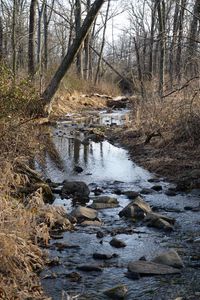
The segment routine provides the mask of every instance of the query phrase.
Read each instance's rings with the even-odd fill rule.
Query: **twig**
[[[165,98],[173,94],[182,90],[187,87],[189,87],[187,86],[191,83],[190,82],[196,79],[199,79],[200,77],[198,76],[196,76],[192,78],[187,81],[184,85],[177,89],[172,91],[167,94],[164,95],[160,98]]]

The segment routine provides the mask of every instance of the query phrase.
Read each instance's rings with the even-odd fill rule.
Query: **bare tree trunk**
[[[89,79],[89,75],[90,61],[90,54],[91,54],[89,45],[90,43],[91,33],[90,31],[85,39],[84,46],[85,56],[84,73],[84,77],[87,81]],[[91,0],[87,0],[86,8],[87,12],[88,13],[90,9],[91,5]]]
[[[150,40],[150,47],[149,64],[149,70],[150,78],[154,77],[153,76],[153,54],[154,42],[155,26],[156,10],[157,3],[156,0],[152,8],[151,17],[151,23]]]
[[[47,4],[47,0],[45,0],[44,7],[43,19],[44,25],[44,68],[46,72],[48,68],[48,59],[49,55],[48,42],[48,36],[49,34],[48,29],[52,14],[55,0],[52,0],[52,3],[51,3],[49,15],[48,14],[48,9],[47,11],[48,6]]]
[[[160,46],[160,61],[159,80],[159,94],[161,98],[163,94],[164,84],[165,61],[165,21],[165,1],[163,0],[160,3],[160,0],[157,0],[158,4],[157,5],[158,16],[159,24],[159,28]]]
[[[143,100],[145,97],[145,91],[142,72],[141,65],[141,63],[139,51],[137,43],[135,38],[134,36],[134,41],[136,54],[137,62],[138,73],[138,77],[140,84],[141,93]]]
[[[41,26],[42,18],[44,10],[44,5],[45,7],[44,3],[45,5],[44,0],[41,7],[41,10],[38,4],[38,22],[37,39],[37,62],[40,68],[41,62]]]
[[[28,72],[31,78],[35,77],[34,76],[35,70],[35,58],[34,60],[35,52],[35,43],[34,39],[35,35],[35,30],[36,14],[36,10],[37,0],[31,0],[30,8],[29,25],[29,37],[28,54]]]
[[[100,75],[102,61],[103,51],[105,43],[105,36],[107,25],[108,17],[110,6],[110,0],[108,0],[107,8],[106,13],[104,26],[103,35],[102,42],[101,46],[99,59],[98,62],[97,69],[95,77],[95,83],[96,85],[99,79],[99,73]]]
[[[90,29],[90,28],[98,13],[103,4],[104,4],[105,0],[95,0],[95,1],[92,6],[90,11],[85,19],[81,28],[79,34],[69,49],[68,52],[61,63],[58,69],[53,77],[51,81],[45,90],[42,95],[43,104],[50,104],[52,99],[56,92],[58,88],[61,81],[66,73],[69,69],[82,44]]]
[[[76,34],[76,38],[78,37],[81,26],[82,12],[81,4],[81,0],[76,0],[75,5],[75,24]],[[76,68],[77,66],[77,74],[81,77],[79,78],[83,78],[83,59],[82,46],[81,46],[79,51],[77,55]]]
[[[2,18],[0,15],[0,62],[2,60],[3,56],[3,29]]]
[[[174,87],[173,86],[174,72],[174,54],[177,38],[177,36],[179,24],[178,25],[179,17],[178,19],[180,7],[179,2],[181,1],[177,0],[175,9],[174,16],[173,21],[174,19],[173,28],[173,33],[172,40],[170,48],[169,61],[169,68],[170,84],[170,88]]]
[[[17,15],[16,17],[17,11],[17,0],[13,0],[13,6],[12,23],[12,68],[14,80],[14,84],[15,84],[16,74],[16,55],[17,57],[16,48],[16,25]]]
[[[45,0],[44,9],[43,23],[44,27],[44,67],[45,71],[47,71],[48,65],[48,29],[47,12],[47,5],[46,0]]]
[[[182,52],[183,34],[183,26],[184,18],[185,8],[187,0],[181,0],[181,9],[179,19],[179,28],[178,39],[178,43],[176,55],[176,76],[178,79],[178,80],[180,84],[182,74],[181,73],[182,56]]]
[[[193,12],[193,16],[190,27],[189,43],[188,47],[188,59],[190,70],[191,75],[195,75],[197,74],[197,70],[198,68],[196,63],[195,60],[194,62],[197,48],[197,43],[196,43],[198,27],[200,14],[200,1],[198,0],[196,0],[195,3]]]

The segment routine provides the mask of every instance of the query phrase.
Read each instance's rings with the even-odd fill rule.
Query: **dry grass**
[[[140,130],[143,134],[147,136],[150,134],[159,132],[163,137],[165,141],[168,140],[172,141],[172,139],[174,143],[189,143],[193,145],[198,144],[200,139],[200,133],[198,129],[200,124],[200,84],[198,80],[191,85],[179,92],[173,94],[165,98],[161,99],[155,95],[157,94],[147,96],[147,101],[138,101],[134,106],[134,120],[133,125],[136,130]]]

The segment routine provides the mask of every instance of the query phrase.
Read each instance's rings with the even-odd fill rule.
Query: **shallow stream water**
[[[108,195],[117,198],[120,204],[117,208],[99,210],[99,217],[103,222],[102,227],[89,226],[85,227],[77,226],[74,231],[64,233],[63,239],[58,242],[79,245],[77,249],[67,249],[61,252],[56,250],[49,250],[51,257],[59,257],[61,264],[44,270],[41,275],[43,286],[47,293],[53,300],[66,299],[70,295],[79,295],[78,299],[108,299],[103,292],[107,289],[120,284],[126,284],[128,288],[128,294],[126,299],[137,299],[148,300],[152,299],[167,300],[194,294],[195,299],[200,299],[198,295],[200,291],[200,270],[191,259],[191,253],[196,254],[197,246],[188,242],[191,235],[198,235],[200,228],[199,213],[185,210],[184,207],[189,205],[195,208],[199,203],[199,198],[191,195],[180,194],[173,197],[166,196],[165,192],[171,185],[161,179],[157,184],[147,181],[155,176],[130,160],[128,152],[117,145],[113,145],[106,140],[96,143],[91,141],[84,143],[85,127],[120,126],[129,121],[129,111],[123,110],[112,113],[102,112],[81,117],[70,116],[51,129],[52,135],[52,142],[59,159],[59,163],[52,159],[51,155],[46,153],[45,160],[42,165],[38,163],[38,167],[46,178],[50,178],[54,182],[61,182],[65,179],[83,181],[89,185],[91,192],[89,205],[94,195],[93,190],[96,186],[103,190],[103,195]],[[116,195],[116,190],[125,191],[140,191],[145,188],[150,188],[156,184],[162,185],[162,191],[142,196],[150,205],[158,208],[160,213],[166,214],[176,219],[175,230],[171,233],[146,227],[141,223],[134,223],[120,218],[117,213],[131,201],[124,195]],[[186,265],[181,275],[166,276],[143,277],[138,280],[133,280],[126,277],[128,261],[137,260],[144,255],[148,261],[169,248],[177,249]],[[109,242],[112,238],[112,232],[119,228],[136,230],[134,232],[115,235],[127,244],[126,248],[117,249],[112,247]],[[92,255],[96,252],[105,253],[115,253],[119,256],[108,261],[94,260]],[[102,266],[103,272],[89,272],[78,271],[77,266],[87,264]],[[74,207],[73,200],[67,199],[62,200],[57,194],[54,205],[63,205],[68,213]],[[65,275],[71,272],[78,272],[81,277],[80,282],[73,282]],[[77,174],[74,170],[75,165],[83,168],[83,173]],[[101,240],[95,236],[99,230],[105,234]],[[52,240],[51,245],[56,241]]]

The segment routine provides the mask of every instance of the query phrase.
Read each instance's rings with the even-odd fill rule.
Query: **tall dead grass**
[[[190,146],[198,145],[200,140],[200,130],[199,132],[200,124],[200,84],[199,80],[196,80],[183,89],[175,92],[168,96],[161,99],[154,93],[150,92],[147,96],[146,100],[141,100],[134,102],[133,117],[133,122],[135,130],[140,130],[143,134],[147,136],[158,133],[162,136],[165,142],[184,143]]]

